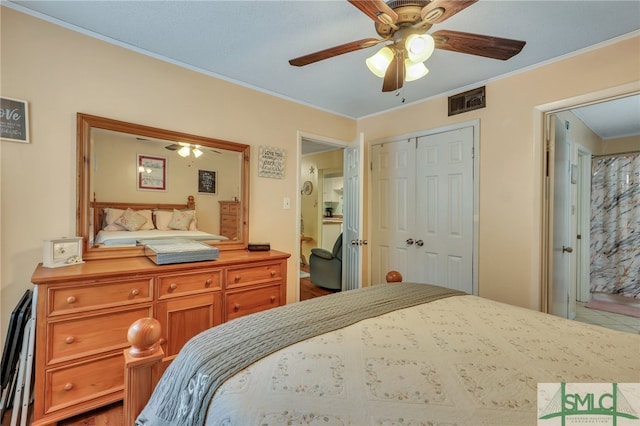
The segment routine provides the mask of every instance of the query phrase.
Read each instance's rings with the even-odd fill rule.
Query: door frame
[[[549,127],[547,123],[551,114],[569,110],[579,107],[636,94],[640,94],[640,81],[630,83],[560,100],[534,107],[534,158],[538,165],[538,180],[534,189],[534,199],[540,199],[540,204],[533,203],[534,217],[539,217],[538,226],[533,229],[532,243],[538,247],[533,247],[532,256],[538,257],[536,262],[540,267],[532,270],[532,281],[541,283],[538,289],[533,288],[532,300],[538,300],[538,309],[542,312],[549,313],[549,302],[552,268],[550,258],[553,254],[549,247],[549,243],[553,238],[552,230],[549,225],[550,205],[548,197],[549,189],[553,184],[553,176],[547,176],[548,169],[547,162],[547,144]]]
[[[451,131],[469,127],[473,127],[473,183],[472,240],[473,253],[472,256],[472,287],[474,295],[478,295],[479,288],[478,285],[478,273],[479,211],[479,173],[480,147],[480,118],[471,120],[434,128],[421,130],[406,134],[392,136],[376,140],[368,143],[367,156],[369,162],[366,186],[367,200],[367,217],[371,219],[373,212],[372,195],[371,162],[372,155],[371,150],[373,145],[375,145],[397,141],[403,139],[408,139],[422,137]],[[368,235],[372,236],[372,220],[366,218]],[[368,276],[368,283],[372,281],[371,268],[367,270]],[[368,263],[371,264],[371,250],[369,250],[368,259]]]

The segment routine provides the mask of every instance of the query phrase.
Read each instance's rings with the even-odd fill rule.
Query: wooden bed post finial
[[[387,283],[391,283],[402,282],[403,278],[401,273],[397,271],[393,270],[387,273],[385,278]]]
[[[133,323],[128,330],[127,339],[131,346],[129,350],[129,355],[133,358],[141,358],[151,355],[157,348],[161,333],[160,323],[155,318],[141,318]]]
[[[153,318],[141,318],[133,323],[129,328],[127,338],[132,347],[124,350],[125,366],[125,385],[123,407],[124,425],[134,425],[137,416],[149,399],[155,384],[153,380],[153,368],[164,358],[164,352],[159,343],[161,332],[160,322]]]

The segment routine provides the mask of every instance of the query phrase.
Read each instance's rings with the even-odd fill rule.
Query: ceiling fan
[[[181,142],[176,143],[165,146],[165,148],[171,151],[177,151],[178,154],[183,157],[187,157],[192,154],[196,158],[200,157],[203,153],[202,146]],[[221,152],[211,148],[208,149],[213,153],[220,154]]]
[[[367,59],[367,65],[373,73],[383,78],[382,92],[395,91],[402,87],[405,81],[417,80],[429,72],[423,63],[431,56],[434,49],[439,49],[475,55],[502,60],[506,60],[518,54],[526,43],[522,41],[449,30],[440,30],[428,35],[427,31],[434,25],[442,22],[473,4],[479,0],[391,0],[387,3],[382,0],[347,0],[374,21],[376,31],[381,38],[367,38],[355,41],[292,59],[288,62],[294,66],[303,66],[344,54],[374,46],[386,42],[390,42],[373,56]]]

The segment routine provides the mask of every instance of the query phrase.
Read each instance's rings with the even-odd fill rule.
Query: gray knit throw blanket
[[[136,421],[137,425],[149,426],[204,425],[208,406],[216,390],[225,380],[264,357],[297,342],[351,325],[365,319],[374,317],[393,311],[464,293],[454,290],[426,284],[400,283],[377,285],[361,289],[342,292],[280,307],[238,318],[207,330],[189,340],[162,376],[149,401]]]

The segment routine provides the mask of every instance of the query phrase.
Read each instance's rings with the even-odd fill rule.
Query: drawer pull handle
[[[134,289],[131,291],[131,295],[135,297],[135,296],[139,295],[139,291],[138,289]]]
[[[69,390],[73,389],[73,384],[69,382],[65,384],[63,389],[66,391],[71,391]]]
[[[213,280],[210,278],[205,281],[205,286],[208,287],[212,284]]]
[[[271,277],[274,277],[276,275],[276,271],[272,270],[270,272]]]
[[[272,295],[271,297],[270,295],[270,299],[271,303],[274,303],[276,299],[276,297]]]
[[[240,305],[237,303],[235,304],[234,305],[234,311],[236,312],[240,309]]]
[[[72,304],[76,302],[77,300],[75,296],[69,296],[66,300],[66,301],[68,304]]]
[[[177,289],[178,285],[176,283],[172,283],[169,287],[169,291],[173,291]]]
[[[76,339],[72,336],[68,336],[67,338],[66,336],[65,342],[68,344],[70,344],[74,342],[75,340]]]
[[[241,280],[241,276],[240,275],[236,275],[234,278],[235,281],[237,282]]]

